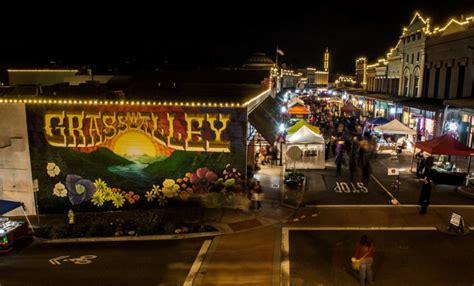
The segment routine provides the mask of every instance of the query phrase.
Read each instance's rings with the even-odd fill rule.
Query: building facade
[[[367,69],[367,58],[363,57],[361,57],[355,60],[355,77],[356,85],[360,87],[365,88],[365,87],[367,83],[366,75]]]
[[[416,13],[409,25],[404,29],[400,38],[401,54],[401,76],[398,93],[400,96],[411,97],[421,97],[422,93],[421,92],[424,68],[425,47],[426,35],[429,34],[430,24],[430,19],[424,19],[420,14]]]

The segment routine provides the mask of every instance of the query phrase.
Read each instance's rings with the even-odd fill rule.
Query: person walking
[[[263,199],[263,190],[262,188],[259,180],[257,180],[256,179],[255,184],[252,190],[251,200],[252,202],[252,208],[256,210],[260,210],[261,206],[261,202]],[[256,207],[255,209],[255,205],[256,203]]]
[[[367,187],[369,182],[371,171],[372,171],[370,161],[370,154],[368,154],[366,153],[363,158],[362,163],[362,167],[361,165],[362,171],[362,181]]]
[[[425,166],[423,172],[422,178],[419,180],[423,183],[418,202],[421,208],[419,212],[421,214],[427,214],[427,209],[430,203],[430,199],[432,187],[431,184],[432,182],[430,178],[431,176],[431,170],[433,163],[433,157],[431,156],[426,159],[426,161]]]
[[[355,259],[360,261],[359,270],[360,285],[365,286],[366,280],[371,284],[373,281],[373,274],[372,270],[373,258],[375,249],[373,245],[366,235],[362,235],[362,236],[356,248],[354,256]]]

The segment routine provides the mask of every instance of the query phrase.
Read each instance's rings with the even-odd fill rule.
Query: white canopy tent
[[[381,132],[385,134],[406,135],[416,135],[416,131],[406,126],[402,123],[396,119],[395,119],[383,125],[377,126],[373,129],[376,131]],[[412,150],[414,146],[414,142],[405,137],[400,137],[397,141],[395,145],[389,145],[392,143],[379,143],[378,148],[379,151],[383,152],[383,150],[388,151],[392,150],[392,152],[396,152],[395,151],[396,146],[401,146],[405,145],[407,150]]]
[[[294,133],[286,137],[285,160],[285,169],[325,169],[325,141],[323,136],[316,133],[306,126],[304,125]],[[290,156],[288,150],[298,148],[301,152],[299,158],[294,156]],[[296,152],[290,152],[294,154]]]
[[[411,135],[415,135],[416,131],[406,126],[402,123],[396,119],[393,120],[383,125],[377,126],[375,127],[375,131],[378,131],[386,134],[390,134]]]
[[[290,99],[288,102],[287,106],[290,107],[295,105],[298,104],[302,106],[305,106],[305,104],[303,100],[297,97]]]

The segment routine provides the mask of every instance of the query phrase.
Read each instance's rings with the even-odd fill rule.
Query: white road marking
[[[383,185],[374,175],[371,175],[371,176],[380,187],[393,199],[395,198],[388,189],[384,188],[386,187],[384,186]]]
[[[212,240],[205,240],[203,243],[199,252],[195,259],[195,260],[191,268],[183,285],[184,286],[192,286],[197,275],[201,267],[201,265],[211,244]]]

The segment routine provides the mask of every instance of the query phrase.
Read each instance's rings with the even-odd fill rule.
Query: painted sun
[[[134,156],[147,155],[153,157],[157,156],[157,151],[150,137],[142,133],[135,131],[128,131],[118,136],[113,144],[112,148],[111,148],[113,152],[122,156]]]

